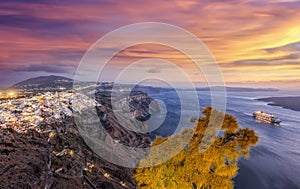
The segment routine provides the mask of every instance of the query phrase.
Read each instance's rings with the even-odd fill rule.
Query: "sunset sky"
[[[9,0],[0,2],[0,87],[5,87],[27,78],[43,75],[63,75],[72,78],[82,57],[90,46],[105,34],[125,25],[141,22],[161,22],[176,25],[193,33],[206,44],[216,59],[222,71],[225,81],[229,83],[236,82],[277,82],[300,84],[300,1],[292,0],[235,0],[223,1],[219,0],[183,1],[154,0],[148,1],[101,1],[60,1],[56,0],[46,1],[26,1]],[[131,61],[144,57],[152,57],[176,59],[176,53],[171,49],[153,52],[153,47],[142,46],[144,47],[133,47],[120,53],[120,57],[115,58],[118,63],[123,64],[121,57]],[[178,58],[178,65],[189,68],[190,64]],[[158,63],[155,71],[162,69]],[[197,77],[192,79],[197,81]]]

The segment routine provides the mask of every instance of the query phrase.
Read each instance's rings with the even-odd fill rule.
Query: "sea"
[[[241,128],[247,127],[254,130],[259,137],[259,141],[257,145],[252,147],[248,158],[241,158],[238,163],[239,169],[237,176],[233,179],[236,189],[300,189],[300,111],[296,111],[276,106],[271,106],[266,102],[255,100],[259,98],[279,96],[292,96],[300,93],[293,91],[265,91],[245,90],[243,91],[228,91],[226,95],[226,113],[233,115],[237,120]],[[170,89],[151,92],[151,90],[147,92],[151,98],[156,99],[162,109],[161,113],[153,115],[154,125],[158,122],[161,125],[150,133],[153,138],[157,135],[164,136],[169,136],[177,132],[178,128],[175,128],[184,121],[187,127],[192,127],[194,124],[189,121],[191,116],[200,116],[202,115],[186,107],[194,107],[196,102],[188,101],[188,97],[184,100],[179,98],[178,91]],[[283,122],[279,126],[275,126],[265,123],[259,122],[252,118],[252,113],[257,110],[273,113],[279,117]],[[206,107],[211,105],[211,92],[208,90],[196,90],[199,103],[199,109],[202,110]],[[184,106],[179,103],[188,103]]]

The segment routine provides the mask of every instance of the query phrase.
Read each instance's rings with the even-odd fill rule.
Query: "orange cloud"
[[[129,4],[123,1],[93,3],[89,4],[85,2],[73,1],[69,4],[65,3],[54,3],[50,4],[36,3],[16,3],[7,1],[0,4],[0,70],[14,70],[26,65],[52,64],[56,66],[72,66],[76,68],[84,52],[88,49],[90,45],[105,34],[121,26],[138,22],[152,21],[170,23],[187,29],[203,40],[213,53],[220,65],[227,81],[239,81],[256,80],[260,81],[292,79],[299,79],[300,72],[299,63],[299,58],[290,58],[300,53],[294,46],[283,49],[279,47],[300,42],[300,3],[292,0],[252,1],[247,0],[239,1],[235,0],[229,1],[205,1],[176,1],[172,3],[168,1],[153,0],[151,1],[137,1]],[[186,57],[175,51],[140,47],[135,50],[129,49],[119,54],[118,61],[121,65],[123,60],[127,62],[146,57],[164,58],[176,61],[178,65],[192,72],[193,66]],[[188,44],[188,40],[182,42]],[[195,81],[199,78],[195,76]],[[277,49],[272,51],[268,49]]]

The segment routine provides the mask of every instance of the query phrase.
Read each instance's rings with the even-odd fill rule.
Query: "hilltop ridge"
[[[10,88],[23,89],[24,89],[36,87],[41,88],[49,87],[54,88],[63,87],[68,88],[72,87],[73,83],[73,80],[69,78],[61,76],[52,75],[48,76],[42,76],[28,79],[15,84]]]

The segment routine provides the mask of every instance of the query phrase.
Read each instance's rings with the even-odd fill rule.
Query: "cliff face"
[[[51,128],[50,132],[38,133],[34,131],[30,131],[24,134],[20,134],[12,130],[0,128],[0,176],[1,184],[0,188],[99,188],[103,189],[108,188],[136,188],[136,184],[133,178],[133,169],[121,167],[108,162],[104,160],[92,151],[85,143],[81,137],[71,117],[68,119],[50,126],[48,124],[47,129]],[[103,125],[108,134],[115,140],[118,140],[125,145],[133,147],[149,147],[151,142],[150,137],[146,134],[141,134],[128,130],[121,125],[113,113],[108,94],[102,93],[96,95],[97,99],[102,105],[98,110],[98,114]],[[144,107],[148,104],[144,102],[151,102],[150,98],[145,94],[141,94],[142,98],[132,103],[133,111],[139,111],[141,116],[144,113],[149,114],[149,110]],[[142,109],[137,109],[136,107],[142,107]]]
[[[0,172],[1,188],[110,188],[124,188],[122,184],[134,189],[135,185],[134,179],[132,178],[133,170],[117,166],[106,161],[100,158],[86,146],[78,133],[72,132],[77,130],[72,128],[73,131],[66,134],[61,134],[55,133],[50,138],[48,134],[41,134],[33,131],[25,134],[19,134],[11,130],[1,130],[0,149]]]
[[[127,129],[126,126],[131,127],[145,127],[148,126],[142,122],[147,120],[147,118],[151,117],[152,112],[159,111],[157,107],[154,111],[153,106],[149,107],[152,100],[146,93],[141,92],[135,93],[129,96],[128,99],[121,98],[115,106],[115,111],[119,111],[114,113],[112,106],[110,93],[102,93],[96,93],[96,99],[102,106],[97,108],[97,112],[100,119],[101,123],[105,128],[108,133],[113,139],[117,140],[126,145],[132,147],[136,147],[141,148],[150,146],[151,140],[148,134],[138,133]],[[129,111],[127,112],[123,110],[125,106],[129,106]],[[119,118],[116,117],[115,113],[119,113]],[[133,123],[136,119],[138,122]],[[122,116],[126,114],[126,118]]]

